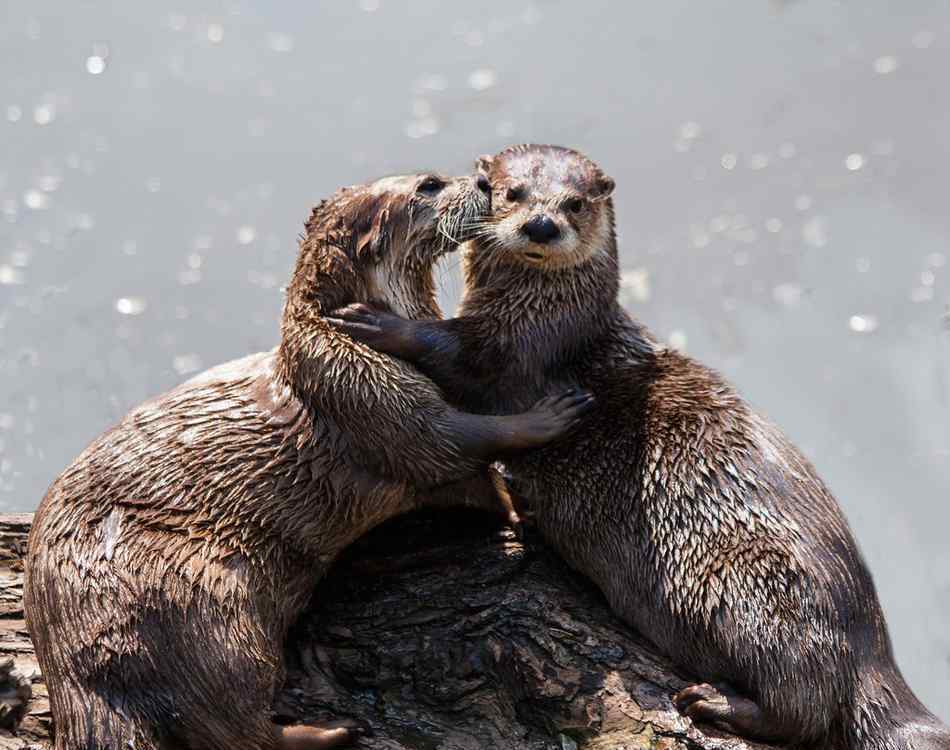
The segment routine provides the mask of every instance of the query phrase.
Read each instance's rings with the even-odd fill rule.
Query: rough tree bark
[[[276,721],[319,720],[329,715],[354,718],[372,729],[362,746],[387,750],[468,750],[494,747],[507,750],[632,749],[636,748],[743,750],[766,749],[690,723],[671,707],[670,696],[687,682],[612,615],[595,588],[567,568],[529,529],[524,543],[487,516],[473,512],[449,512],[402,518],[373,532],[340,561],[316,593],[321,606],[305,614],[287,642],[288,678],[274,705]],[[48,747],[51,723],[45,688],[23,623],[21,558],[32,515],[0,515],[0,713],[0,748]]]

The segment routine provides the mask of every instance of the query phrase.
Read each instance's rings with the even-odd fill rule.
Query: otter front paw
[[[325,320],[353,339],[379,352],[402,358],[408,359],[414,354],[413,339],[414,322],[402,318],[389,311],[362,303],[355,303],[333,311]]]
[[[513,438],[513,448],[520,450],[541,447],[562,437],[571,430],[594,405],[594,396],[589,392],[572,389],[562,394],[547,397],[537,402],[531,410],[515,417],[518,421]]]

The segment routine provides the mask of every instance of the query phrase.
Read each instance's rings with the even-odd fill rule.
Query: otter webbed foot
[[[696,722],[709,724],[727,732],[746,738],[768,741],[782,739],[774,725],[756,703],[749,699],[741,696],[731,689],[723,685],[715,686],[705,683],[690,686],[677,693],[673,698],[673,702],[678,711]]]
[[[302,724],[280,727],[278,746],[281,750],[326,750],[355,744],[360,737],[365,736],[368,732],[364,727],[350,722],[341,722],[325,725],[308,725]]]

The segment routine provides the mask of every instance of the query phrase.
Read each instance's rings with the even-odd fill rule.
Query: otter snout
[[[546,244],[552,242],[560,237],[561,232],[558,226],[553,219],[546,215],[542,214],[533,217],[523,224],[520,230],[533,242],[539,244]]]
[[[487,192],[477,177],[467,175],[460,177],[450,178],[445,189],[439,196],[436,208],[439,232],[442,238],[451,242],[453,247],[440,243],[439,252],[452,251],[458,244],[471,239],[479,224],[491,211],[491,189],[489,184]]]

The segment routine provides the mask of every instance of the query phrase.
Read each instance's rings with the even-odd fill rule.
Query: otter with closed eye
[[[552,397],[526,413],[499,417],[465,413],[447,405],[431,381],[406,364],[377,353],[333,330],[323,313],[347,302],[373,300],[416,318],[438,317],[431,269],[437,258],[466,234],[468,224],[488,209],[488,197],[469,179],[410,174],[342,190],[315,209],[307,224],[283,316],[279,348],[216,367],[136,409],[91,445],[53,484],[35,516],[26,564],[25,615],[48,686],[57,750],[180,748],[211,750],[333,747],[353,740],[357,731],[343,726],[276,726],[268,713],[282,676],[282,643],[288,628],[333,560],[352,541],[387,519],[424,504],[499,505],[485,469],[494,457],[543,444],[565,432],[589,406],[583,393]],[[427,490],[467,476],[475,479],[449,493]]]
[[[776,427],[754,412],[718,374],[682,354],[663,348],[617,304],[618,272],[610,181],[592,161],[572,150],[548,146],[520,146],[481,161],[479,168],[493,185],[494,210],[465,251],[466,288],[458,318],[437,322],[412,322],[363,306],[336,312],[339,325],[370,345],[414,362],[464,408],[489,414],[519,409],[550,389],[581,386],[597,397],[596,409],[567,441],[515,457],[508,463],[518,490],[535,501],[536,522],[546,539],[576,568],[600,586],[615,612],[684,668],[710,681],[681,690],[674,702],[686,715],[748,737],[837,750],[950,750],[950,731],[918,701],[898,671],[873,582],[839,507],[811,465]]]

